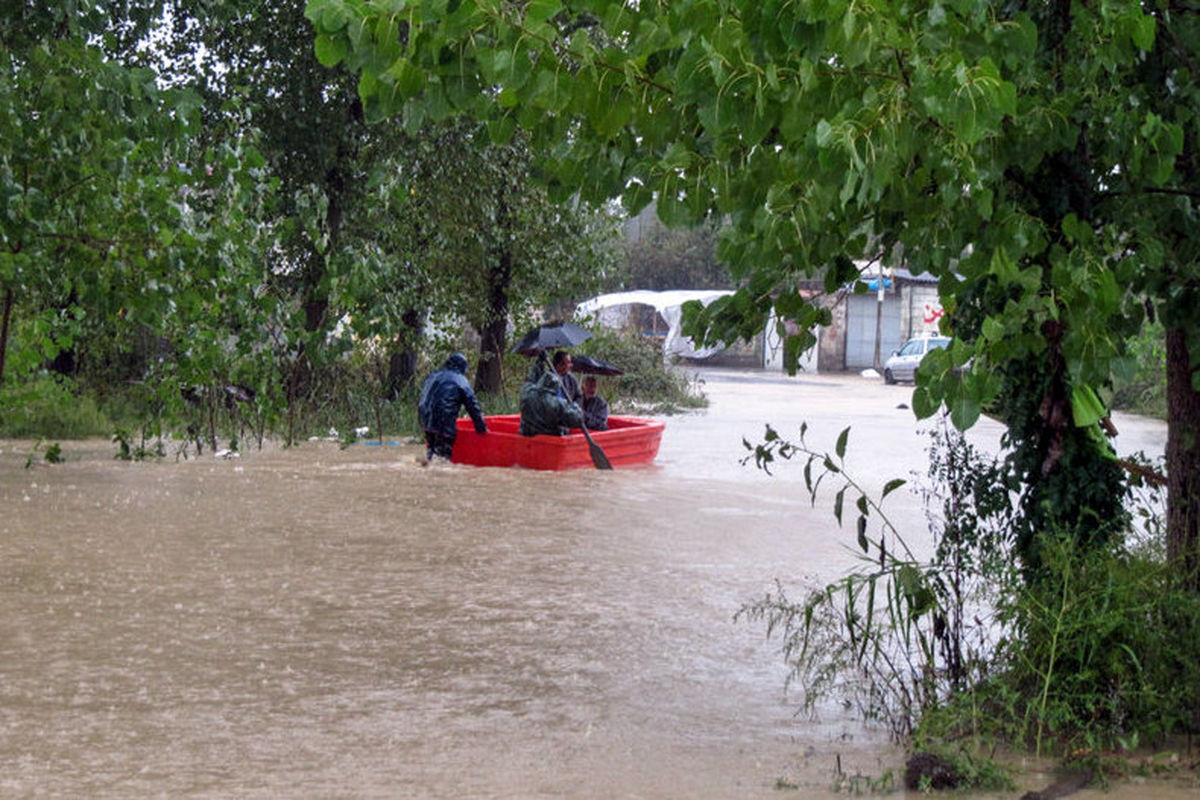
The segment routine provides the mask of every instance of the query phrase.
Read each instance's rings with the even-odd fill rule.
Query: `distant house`
[[[898,268],[885,273],[881,298],[877,275],[863,276],[869,290],[863,294],[847,294],[832,309],[834,322],[820,330],[818,362],[822,371],[859,370],[874,366],[877,319],[879,321],[880,359],[885,359],[909,338],[938,332],[938,321],[943,313],[937,290],[937,279],[928,273],[916,275],[905,269]]]
[[[937,292],[937,279],[928,274],[916,275],[902,268],[885,270],[881,295],[878,275],[869,274],[875,269],[863,262],[861,266],[868,291],[862,294],[844,293],[821,300],[819,288],[802,292],[811,299],[831,304],[832,323],[814,331],[818,344],[800,357],[800,370],[806,373],[856,371],[875,366],[876,322],[880,322],[879,355],[882,362],[909,338],[937,332],[942,310]],[[609,328],[636,328],[641,334],[662,339],[664,355],[722,365],[784,370],[784,336],[779,333],[774,314],[769,318],[762,332],[751,341],[740,341],[717,347],[698,348],[681,330],[682,303],[695,299],[705,304],[732,292],[725,290],[637,290],[600,295],[578,304],[575,312]]]
[[[811,373],[824,372],[857,371],[874,366],[877,322],[879,329],[879,353],[881,362],[911,337],[936,333],[942,310],[937,292],[937,279],[928,274],[916,275],[903,268],[885,270],[881,294],[876,266],[858,262],[868,292],[857,295],[848,291],[822,298],[823,291],[815,282],[812,290],[801,290],[806,298],[829,305],[832,315],[832,323],[815,330],[817,345],[801,357],[800,370]],[[763,368],[783,369],[783,337],[777,333],[773,316],[765,328],[761,345]]]

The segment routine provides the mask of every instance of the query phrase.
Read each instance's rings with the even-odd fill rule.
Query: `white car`
[[[892,384],[902,380],[907,381],[914,381],[916,370],[925,355],[932,350],[947,347],[951,341],[949,337],[934,336],[909,339],[899,350],[894,352],[885,362],[883,371],[885,383]]]

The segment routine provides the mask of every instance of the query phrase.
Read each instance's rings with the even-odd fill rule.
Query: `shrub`
[[[90,397],[77,395],[71,382],[67,379],[46,373],[20,383],[6,382],[0,396],[0,408],[5,409],[0,421],[0,437],[13,438],[52,438],[73,439],[107,435],[112,429],[112,423]]]
[[[1194,732],[1200,722],[1200,598],[1178,586],[1165,562],[1113,548],[1101,551],[1083,549],[1064,537],[1049,537],[1045,546],[1047,571],[1035,582],[1001,595],[1000,620],[1013,632],[997,655],[996,689],[1013,700],[991,714],[1010,715],[1003,727],[1016,741],[1040,752],[1049,746],[1064,752],[1080,749],[1111,749],[1123,741],[1162,742],[1167,735]]]
[[[632,410],[647,413],[671,414],[684,409],[704,407],[708,402],[698,387],[682,374],[671,369],[665,364],[660,343],[633,332],[600,329],[579,348],[579,352],[610,362],[624,370],[624,374],[620,376],[601,378],[600,394],[606,397],[614,411]]]
[[[1014,502],[1002,465],[979,454],[958,433],[935,431],[929,485],[922,489],[936,547],[932,559],[917,560],[879,507],[884,498],[904,481],[891,480],[876,499],[845,473],[844,457],[849,429],[843,431],[832,454],[806,447],[802,426],[798,444],[787,441],[768,428],[763,444],[748,446],[761,469],[800,455],[805,460],[804,481],[814,502],[821,482],[834,494],[834,515],[840,524],[844,513],[855,516],[862,563],[834,582],[792,601],[782,589],[744,607],[738,615],[761,621],[782,640],[784,654],[810,708],[824,697],[854,704],[864,716],[883,721],[898,739],[915,741],[922,749],[955,749],[959,740],[989,741],[1060,754],[1111,749],[1132,742],[1150,743],[1200,730],[1200,598],[1180,585],[1161,553],[1161,526],[1146,524],[1142,532],[1111,536],[1102,547],[1056,531],[1036,537],[1042,567],[1032,575],[1017,568],[1012,558]],[[1156,499],[1127,495],[1126,508],[1158,509]]]
[[[1127,378],[1116,380],[1111,405],[1115,408],[1166,420],[1166,358],[1165,333],[1161,322],[1146,324],[1140,333],[1128,343],[1131,360],[1134,365],[1133,374]]]

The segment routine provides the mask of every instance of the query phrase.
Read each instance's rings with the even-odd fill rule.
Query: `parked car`
[[[899,381],[914,381],[916,369],[926,354],[932,350],[947,347],[951,341],[949,337],[932,336],[913,338],[909,339],[899,350],[894,352],[885,362],[883,371],[885,383],[893,384]]]

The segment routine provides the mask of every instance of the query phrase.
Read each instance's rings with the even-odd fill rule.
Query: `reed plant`
[[[895,479],[873,494],[845,469],[849,430],[842,431],[832,452],[809,447],[804,426],[797,441],[786,440],[771,428],[746,458],[768,472],[791,459],[802,461],[805,485],[814,504],[820,491],[832,492],[834,518],[852,528],[860,563],[833,583],[806,589],[794,600],[784,585],[743,607],[737,616],[765,624],[768,634],[779,639],[790,670],[788,683],[802,687],[804,707],[814,713],[834,699],[885,725],[892,735],[917,750],[950,754],[968,785],[993,785],[1005,771],[985,756],[999,746],[1066,758],[1090,757],[1137,745],[1160,745],[1200,730],[1200,598],[1180,584],[1163,559],[1158,498],[1154,492],[1129,494],[1125,502],[1142,527],[1098,545],[1050,530],[1038,535],[1044,561],[1035,576],[1020,568],[1013,557],[1016,502],[1013,483],[1000,462],[979,452],[945,425],[932,432],[929,474],[914,483],[924,502],[934,545],[932,555],[918,558],[883,510],[884,499],[907,481]]]

